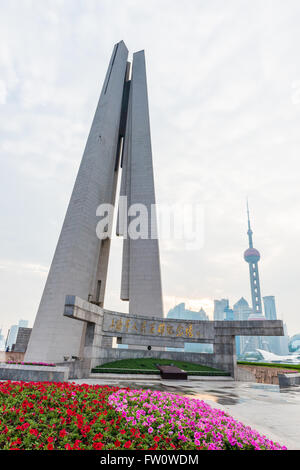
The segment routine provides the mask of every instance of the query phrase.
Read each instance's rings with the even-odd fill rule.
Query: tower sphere
[[[244,256],[244,258],[246,262],[251,263],[255,263],[259,261],[260,259],[260,254],[258,250],[254,248],[249,248],[245,251]]]

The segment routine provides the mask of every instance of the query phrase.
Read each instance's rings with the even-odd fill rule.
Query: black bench
[[[159,365],[155,365],[160,371],[161,378],[165,379],[182,380],[186,380],[188,379],[187,372],[182,370],[179,368],[175,366],[167,365],[163,366]]]

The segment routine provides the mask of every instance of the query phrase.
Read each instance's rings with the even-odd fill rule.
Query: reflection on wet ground
[[[227,392],[229,391],[219,390],[209,389],[203,393],[199,393],[195,392],[190,395],[184,395],[187,396],[201,400],[209,400],[222,405],[231,405],[243,402],[244,400],[238,397],[238,395],[233,393]]]
[[[118,385],[121,387],[135,389],[148,389],[177,394],[201,400],[206,400],[223,405],[235,405],[244,403],[252,400],[267,401],[271,399],[275,403],[289,403],[300,404],[300,387],[293,387],[282,389],[275,385],[248,383],[241,383],[233,382],[232,385],[221,383],[216,383],[211,387],[212,383],[198,382],[180,382],[166,383],[166,381],[140,382],[124,381]],[[269,392],[272,392],[272,398],[270,397]]]
[[[212,389],[204,390],[199,393],[198,387],[187,387],[181,384],[175,385],[168,385],[164,382],[165,383],[160,382],[144,383],[134,383],[130,382],[122,381],[122,387],[126,388],[137,389],[146,389],[156,390],[164,392],[172,393],[200,400],[207,400],[224,405],[233,405],[238,403],[242,403],[246,400],[240,397],[235,393],[229,392],[234,388],[230,387],[227,387],[228,391],[217,389]]]

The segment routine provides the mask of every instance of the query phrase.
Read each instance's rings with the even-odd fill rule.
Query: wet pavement
[[[75,380],[76,383],[101,384],[115,385],[121,387],[127,387],[135,389],[151,389],[169,392],[203,400],[213,407],[222,409],[236,419],[255,429],[261,434],[285,446],[290,450],[300,450],[300,387],[296,387],[280,390],[279,386],[245,382],[201,380],[183,381],[161,380],[146,380],[106,379],[96,378],[92,379]]]

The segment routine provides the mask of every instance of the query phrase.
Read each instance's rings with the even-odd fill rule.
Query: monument
[[[142,205],[148,209],[149,219],[149,232],[155,230],[155,213],[149,211],[151,206],[155,206],[155,197],[145,62],[144,50],[133,54],[132,64],[127,61],[128,51],[122,40],[114,48],[82,160],[37,314],[25,357],[25,361],[61,362],[65,356],[79,356],[85,336],[85,326],[75,321],[71,321],[63,317],[66,294],[74,294],[101,307],[104,305],[106,281],[110,248],[110,234],[104,239],[99,239],[96,230],[99,219],[97,208],[115,204],[118,173],[121,167],[122,174],[120,194],[122,203],[119,208],[120,215],[117,230],[118,234],[124,236],[121,293],[121,299],[129,302],[129,313],[162,317],[163,313],[161,281],[158,240],[154,237],[134,239],[127,236],[126,227],[130,221],[126,218],[123,201],[126,196],[128,206],[135,208]]]
[[[163,317],[162,295],[159,250],[156,227],[155,196],[151,144],[145,61],[144,50],[133,54],[133,63],[128,63],[128,51],[123,41],[115,45],[77,177],[26,352],[25,361],[36,361],[61,363],[73,357],[75,361],[71,378],[88,377],[94,366],[117,359],[147,356],[193,361],[227,371],[235,376],[236,366],[235,335],[260,336],[283,335],[282,321],[214,321],[167,319]],[[112,312],[104,308],[106,283],[111,240],[112,226],[111,221],[118,195],[118,212],[117,235],[124,237],[120,299],[129,302],[129,313]],[[213,344],[213,354],[165,351],[165,347],[183,348],[185,342],[194,343]],[[113,337],[120,344],[127,344],[129,349],[113,348]],[[120,194],[116,195],[118,176],[121,170]]]

